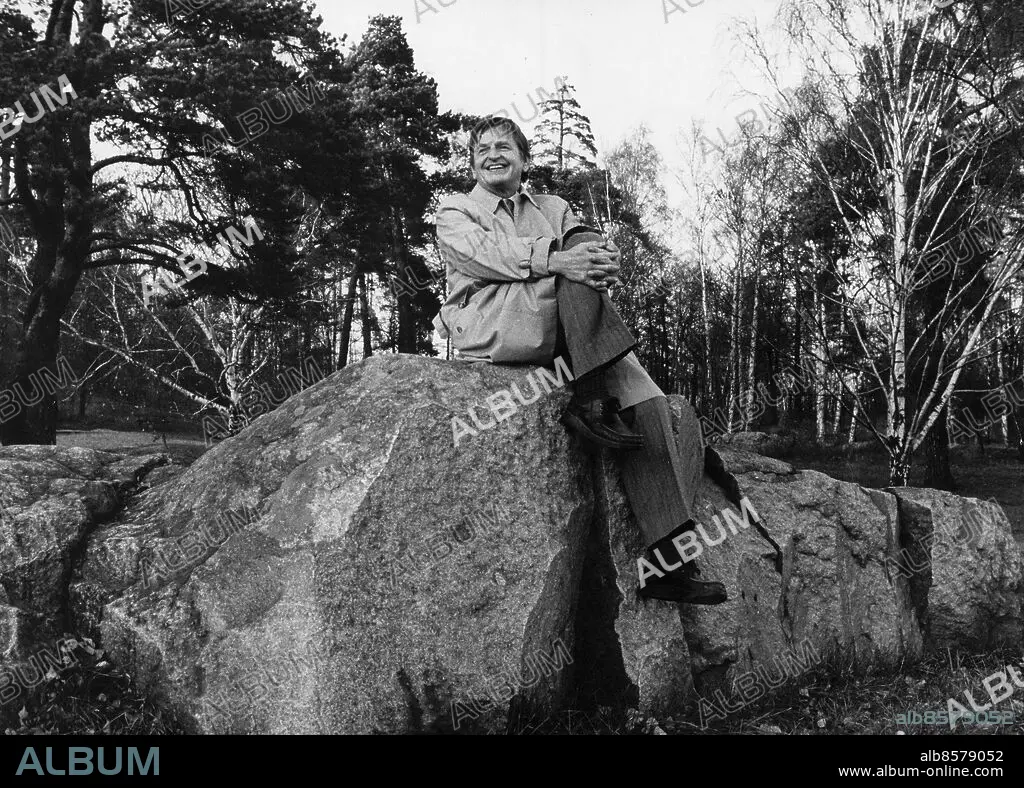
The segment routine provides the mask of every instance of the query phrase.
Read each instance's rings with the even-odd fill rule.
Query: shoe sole
[[[583,420],[571,413],[566,412],[561,419],[561,423],[590,442],[606,448],[628,451],[629,450],[638,450],[643,448],[643,441],[639,438],[635,441],[624,441],[607,438],[593,431]]]

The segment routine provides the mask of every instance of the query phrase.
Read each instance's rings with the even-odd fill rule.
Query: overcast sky
[[[437,81],[442,109],[485,115],[506,108],[513,119],[530,120],[539,88],[554,94],[556,76],[567,75],[585,112],[590,117],[601,154],[642,123],[646,123],[668,163],[680,162],[677,135],[695,119],[706,118],[709,137],[719,127],[726,136],[735,132],[735,115],[758,106],[758,99],[740,94],[739,86],[764,92],[756,74],[734,43],[730,30],[733,17],[754,17],[763,25],[771,25],[781,0],[675,0],[675,10],[670,0],[445,0],[447,8],[436,0],[316,0],[327,30],[336,35],[348,34],[350,45],[359,41],[371,15],[400,15],[419,68]]]

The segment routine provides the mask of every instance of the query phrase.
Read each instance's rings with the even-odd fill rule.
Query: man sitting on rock
[[[559,357],[568,362],[574,378],[573,397],[562,422],[592,450],[603,447],[616,451],[629,500],[649,546],[639,565],[641,598],[714,605],[728,599],[722,583],[698,581],[694,562],[681,560],[680,538],[695,527],[691,512],[704,466],[730,494],[739,490],[711,448],[705,452],[699,424],[690,408],[683,416],[679,436],[673,433],[669,402],[632,353],[636,343],[609,300],[608,287],[618,283],[620,253],[614,243],[577,220],[566,201],[556,196],[530,193],[522,188],[523,171],[531,161],[528,141],[518,125],[506,118],[492,117],[481,121],[470,133],[470,161],[477,183],[469,194],[452,196],[441,203],[437,217],[438,242],[447,266],[449,297],[433,323],[443,337],[450,337],[461,359],[497,363],[550,365]]]

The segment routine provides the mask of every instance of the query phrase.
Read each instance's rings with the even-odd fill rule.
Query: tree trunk
[[[370,358],[373,354],[372,346],[371,323],[371,317],[367,292],[367,284],[365,274],[360,274],[359,279],[360,286],[359,291],[361,314],[361,323],[363,343],[363,358]]]
[[[755,407],[755,384],[757,339],[759,328],[758,312],[759,308],[760,263],[755,259],[755,269],[753,283],[752,310],[749,338],[748,363],[746,372],[745,387],[747,394],[747,400],[744,404],[743,429],[748,431],[752,426],[752,417]]]
[[[0,206],[0,360],[11,350],[8,343],[8,330],[12,318],[11,305],[10,284],[13,279],[13,273],[10,253],[7,247],[8,243],[14,244],[13,236],[7,237],[6,230],[8,226],[4,215],[9,212],[7,206]],[[0,142],[0,202],[10,198],[10,153],[4,144]],[[6,386],[5,375],[0,374],[0,386]]]
[[[900,453],[894,456],[890,456],[889,469],[889,485],[894,487],[901,486],[907,486],[909,475],[909,460]]]
[[[79,422],[84,421],[86,415],[86,408],[89,390],[89,385],[88,381],[85,381],[80,385],[78,393],[79,397],[78,418]]]
[[[560,173],[564,172],[564,144],[566,136],[565,123],[565,106],[563,101],[558,104],[559,120],[559,139],[557,155],[558,171]]]
[[[354,305],[356,297],[356,290],[359,279],[358,271],[354,269],[349,279],[347,288],[338,349],[337,368],[341,369],[347,366],[350,347],[352,322],[354,313]]]
[[[814,293],[815,321],[818,327],[814,334],[815,348],[814,352],[815,382],[815,394],[816,436],[819,443],[823,441],[825,434],[825,415],[826,393],[825,381],[826,367],[824,358],[828,340],[826,332],[824,303],[817,286]]]
[[[893,169],[893,265],[896,282],[896,296],[891,333],[891,346],[892,358],[890,367],[887,415],[887,428],[890,453],[904,459],[908,444],[906,402],[907,374],[906,352],[907,330],[907,292],[909,239],[907,235],[907,198],[904,177],[906,171],[901,155],[902,151],[897,151]]]
[[[58,127],[48,118],[39,121],[50,133],[45,157],[29,165],[30,152],[19,145],[14,148],[14,177],[19,203],[25,208],[36,239],[36,249],[29,266],[30,297],[24,309],[23,332],[17,344],[12,388],[21,400],[20,411],[0,427],[0,437],[5,444],[55,444],[57,411],[52,385],[44,386],[38,372],[45,369],[50,376],[57,372],[61,320],[69,304],[90,251],[94,222],[94,203],[90,124],[85,113],[72,116]],[[47,51],[75,51],[84,58],[88,57],[104,25],[103,4],[97,0],[83,4],[81,15],[73,13],[75,4],[64,3],[59,17],[53,16],[46,34]],[[72,20],[77,18],[80,43],[71,47]],[[80,90],[89,88],[88,77],[74,83]],[[72,61],[65,65],[73,71],[79,66]]]
[[[406,288],[399,288],[396,297],[398,320],[398,329],[397,346],[400,353],[416,354],[419,349],[415,304]],[[409,274],[406,256],[408,251],[401,220],[396,207],[391,209],[392,230],[392,252],[397,270],[397,274],[400,282],[408,282],[412,280]]]
[[[834,415],[832,423],[832,434],[836,439],[840,435],[842,416],[842,397],[838,393],[835,399],[835,406]],[[842,391],[841,385],[836,391]]]
[[[331,284],[331,320],[327,340],[333,372],[339,370],[338,360],[341,355],[340,346],[340,332],[342,308],[341,303],[339,282],[336,278]]]
[[[742,250],[737,255],[737,263],[734,270],[734,278],[732,292],[732,314],[730,324],[730,337],[729,366],[728,373],[729,377],[728,400],[726,404],[729,433],[732,432],[733,418],[733,408],[737,401],[739,386],[739,369],[740,365],[739,354],[739,348],[741,340],[740,327],[742,263]],[[741,250],[742,238],[737,245]]]
[[[851,380],[851,390],[853,393],[851,400],[849,409],[850,413],[850,421],[847,436],[847,444],[853,444],[855,441],[857,421],[858,405],[857,395],[859,395],[860,379],[860,374],[855,374]]]
[[[942,411],[925,440],[925,444],[927,456],[925,486],[948,491],[955,491],[957,486],[950,467],[949,446],[946,409]]]
[[[660,355],[659,370],[660,384],[665,388],[670,388],[670,373],[671,367],[670,360],[671,354],[669,332],[669,320],[666,307],[667,296],[662,296],[659,300],[659,335]]]
[[[1004,343],[1000,341],[997,346],[995,355],[997,371],[997,387],[1001,389],[1009,382],[1006,379],[1003,358]],[[1007,448],[1010,446],[1009,409],[1000,417],[1000,424],[1003,443]]]
[[[708,301],[708,296],[706,262],[702,243],[698,256],[700,269],[701,283],[702,313],[704,328],[704,370],[705,374],[704,387],[704,397],[702,401],[702,409],[709,413],[714,409],[714,395],[712,366],[713,366],[711,347],[711,324]]]
[[[12,388],[18,402],[18,412],[0,426],[0,436],[4,445],[35,444],[55,445],[56,441],[57,407],[51,387],[43,385],[39,372],[46,369],[50,375],[58,372],[56,362],[59,350],[60,321],[69,303],[80,276],[81,262],[58,254],[61,233],[54,227],[48,230],[44,239],[39,240],[30,268],[32,285],[36,295],[29,302],[25,309],[24,334],[17,344],[15,355]]]
[[[800,291],[798,275],[794,275],[795,286],[795,303],[797,307],[797,313],[794,317],[793,360],[795,374],[805,375],[803,364],[805,363],[804,343],[805,339],[805,329],[804,320],[800,318]],[[806,387],[801,387],[799,393],[793,394],[787,393],[785,397],[786,402],[784,415],[787,425],[793,413],[799,419],[805,399]]]

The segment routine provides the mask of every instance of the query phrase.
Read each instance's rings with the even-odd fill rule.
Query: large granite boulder
[[[609,705],[660,714],[700,705],[717,715],[738,691],[745,698],[826,658],[857,667],[894,664],[934,647],[1020,642],[1021,559],[1004,518],[982,504],[930,491],[872,491],[752,453],[722,448],[725,464],[738,478],[743,507],[705,475],[697,495],[698,530],[691,545],[704,577],[725,582],[731,599],[719,607],[689,607],[637,600],[637,558],[643,546],[612,456],[588,457],[557,422],[568,397],[558,372],[381,355],[344,370],[307,389],[211,450],[184,472],[143,490],[116,518],[104,513],[75,528],[74,574],[26,580],[19,599],[63,609],[79,633],[94,637],[188,730],[205,733],[470,731],[515,729],[532,716],[568,706]],[[954,561],[933,549],[971,506],[987,513],[976,540],[963,540],[969,558]],[[683,399],[671,397],[677,433],[689,435],[697,420]]]
[[[563,430],[551,430],[568,397],[556,374],[553,382],[537,371],[384,355],[349,368],[304,391],[230,440],[212,449],[178,478],[143,495],[116,526],[99,533],[89,549],[112,563],[134,568],[135,575],[107,579],[83,569],[82,598],[110,599],[96,618],[104,644],[199,732],[310,732],[502,730],[524,714],[565,703],[570,698],[576,609],[583,545],[593,507],[587,466]],[[259,666],[272,661],[294,666],[273,678]]]

